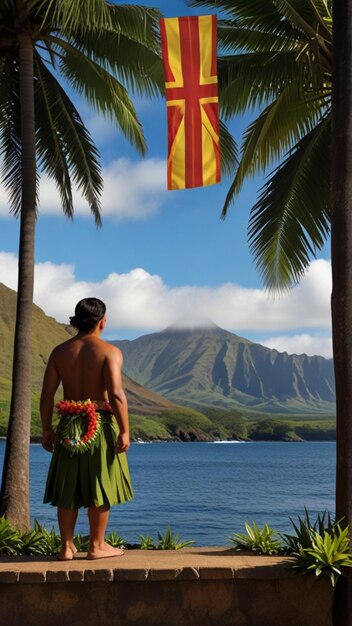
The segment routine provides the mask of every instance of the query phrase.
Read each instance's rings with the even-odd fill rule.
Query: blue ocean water
[[[150,534],[156,539],[158,531],[164,532],[169,525],[186,540],[191,539],[198,545],[227,545],[232,532],[242,532],[246,521],[250,523],[254,521],[261,526],[266,522],[283,533],[292,529],[289,518],[304,514],[304,506],[314,515],[327,509],[333,514],[335,491],[335,442],[321,442],[288,443],[280,442],[247,442],[243,443],[168,443],[132,444],[128,456],[135,497],[131,502],[112,508],[110,517],[109,530],[114,530],[128,542],[138,542],[138,534]],[[49,528],[54,525],[57,530],[55,507],[42,504],[43,493],[50,456],[40,445],[31,445],[30,458],[31,515]],[[88,532],[86,511],[81,509],[75,530],[84,534]],[[0,472],[2,468],[5,444],[0,440]]]

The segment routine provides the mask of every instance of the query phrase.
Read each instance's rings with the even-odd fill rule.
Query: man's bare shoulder
[[[106,356],[107,356],[114,359],[122,360],[123,356],[121,350],[116,346],[108,342],[101,339],[99,339],[99,342],[104,345],[104,350],[106,350]]]
[[[72,337],[64,342],[60,344],[59,344],[52,350],[51,355],[54,358],[59,355],[66,351],[69,347],[74,341],[76,337]]]

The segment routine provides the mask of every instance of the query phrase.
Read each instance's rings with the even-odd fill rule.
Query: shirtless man
[[[87,506],[90,531],[90,540],[87,558],[92,559],[123,555],[123,549],[110,547],[105,541],[105,533],[108,522],[110,505],[134,498],[125,454],[130,444],[127,400],[123,390],[121,373],[123,358],[120,350],[99,338],[106,325],[105,304],[96,298],[86,298],[77,304],[74,317],[70,318],[71,323],[78,331],[77,335],[55,348],[50,356],[44,376],[40,407],[43,431],[42,444],[45,450],[53,452],[44,501],[58,506],[58,520],[62,542],[59,560],[71,560],[76,549],[72,540],[79,506]],[[113,414],[103,423],[93,451],[71,453],[65,449],[52,428],[52,418],[54,406],[54,397],[61,381],[63,386],[64,400],[80,402],[89,399],[95,401],[97,412],[109,403]],[[99,497],[95,492],[87,496],[90,501],[80,501],[82,486],[77,478],[76,493],[72,492],[72,481],[77,475],[90,486],[89,476],[82,476],[94,455],[99,457],[97,462],[89,467],[89,474],[100,469],[101,464],[107,464],[105,475],[97,476],[102,485]],[[112,424],[115,416],[119,431],[117,436],[116,424]],[[62,500],[62,493],[71,493]],[[110,481],[108,485],[104,485],[104,479]],[[100,500],[102,492],[105,500]],[[107,412],[102,409],[101,416]],[[86,485],[83,490],[86,494]]]

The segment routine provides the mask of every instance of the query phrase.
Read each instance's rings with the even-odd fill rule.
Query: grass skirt
[[[118,435],[118,429],[115,419],[101,410],[102,426],[93,444],[86,452],[73,454],[66,449],[60,443],[56,443],[49,469],[44,498],[44,502],[63,508],[74,509],[91,506],[113,505],[126,502],[133,498],[133,493],[127,460],[126,453],[116,454],[116,443]]]

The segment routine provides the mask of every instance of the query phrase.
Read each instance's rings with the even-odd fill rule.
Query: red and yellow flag
[[[168,130],[168,190],[181,189],[210,185],[220,181],[220,156],[217,77],[216,60],[216,15],[169,18],[160,20],[163,59],[165,72]]]

